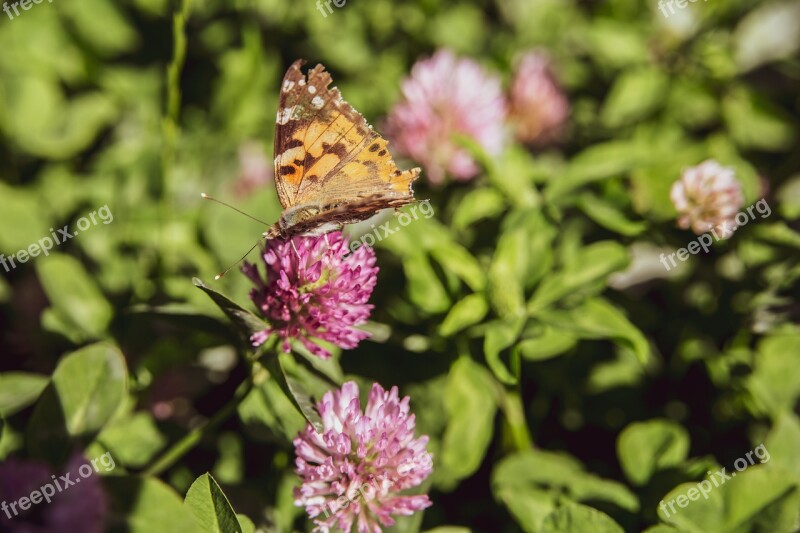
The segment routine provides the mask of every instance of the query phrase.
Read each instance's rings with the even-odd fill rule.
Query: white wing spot
[[[286,80],[283,85],[283,92],[288,92],[293,88],[295,84],[294,82],[290,80]]]
[[[308,92],[311,94],[315,94],[316,92],[316,87],[312,85],[309,85],[308,88]]]
[[[316,109],[320,109],[323,105],[324,103],[323,99],[319,96],[315,96],[312,100],[311,102],[312,106]]]
[[[296,105],[288,108],[284,108],[283,111],[279,110],[276,117],[276,122],[282,125],[286,124],[290,120],[295,119],[294,112],[297,106]]]
[[[305,79],[301,79],[297,81],[299,86],[304,86],[306,83]]]

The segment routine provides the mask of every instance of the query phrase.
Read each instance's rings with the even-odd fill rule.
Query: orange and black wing
[[[337,88],[328,88],[333,79],[320,64],[308,72],[307,78],[301,71],[303,60],[297,60],[288,70],[282,83],[275,138],[275,175],[279,198],[284,208],[306,204],[344,209],[349,200],[362,209],[375,206],[392,207],[413,201],[412,183],[420,173],[419,169],[404,171],[398,169],[388,152],[386,140],[376,133],[361,115],[343,99]]]

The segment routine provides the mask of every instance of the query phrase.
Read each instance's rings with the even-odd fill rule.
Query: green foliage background
[[[194,1],[174,5],[164,0],[57,0],[35,5],[12,20],[0,15],[0,251],[7,256],[106,204],[115,218],[0,277],[0,458],[15,456],[62,464],[69,449],[79,446],[89,457],[110,450],[119,466],[104,482],[113,504],[109,528],[116,531],[306,531],[311,526],[293,503],[292,438],[306,422],[283,385],[295,384],[313,398],[347,379],[398,387],[412,398],[420,432],[430,434],[435,470],[427,485],[434,507],[398,523],[394,531],[479,532],[634,531],[795,531],[800,525],[799,313],[800,173],[798,154],[800,2],[739,0],[698,2],[666,18],[652,2],[552,0],[351,0],[324,18],[312,0]],[[199,192],[210,192],[270,222],[281,212],[272,185],[237,196],[239,146],[255,140],[270,161],[280,76],[296,57],[326,64],[345,98],[379,127],[413,62],[443,46],[473,58],[508,81],[515,55],[532,48],[547,49],[573,107],[568,132],[560,146],[534,153],[516,145],[495,161],[474,150],[486,169],[476,181],[432,189],[420,183],[417,196],[430,199],[437,216],[415,222],[377,245],[379,275],[371,340],[323,365],[302,352],[262,366],[250,357],[238,329],[247,329],[247,282],[236,272],[200,291],[191,277],[208,280],[250,246],[264,228],[228,210],[200,203]],[[748,206],[765,197],[773,212],[666,274],[657,256],[687,245],[695,236],[676,229],[668,191],[682,169],[711,157],[737,170]],[[762,443],[771,457],[671,516],[658,511],[659,501],[676,497]],[[234,315],[231,321],[208,294]]]

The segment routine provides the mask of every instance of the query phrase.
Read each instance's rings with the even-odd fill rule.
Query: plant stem
[[[517,451],[527,450],[533,448],[533,441],[526,423],[521,397],[519,391],[505,389],[502,401],[502,408],[505,415],[507,425],[510,435],[510,439]]]
[[[239,405],[254,387],[252,371],[242,384],[238,387],[234,396],[227,404],[202,425],[192,430],[168,450],[144,472],[144,476],[156,476],[170,467],[192,449],[202,438],[208,432],[224,421],[235,412]]]
[[[191,5],[191,0],[182,0],[180,9],[175,14],[173,18],[173,57],[167,68],[167,95],[165,116],[163,122],[163,136],[164,145],[162,157],[162,194],[169,199],[172,192],[170,183],[176,143],[180,132],[179,123],[181,100],[180,75],[185,61],[186,53],[186,41],[185,28]]]

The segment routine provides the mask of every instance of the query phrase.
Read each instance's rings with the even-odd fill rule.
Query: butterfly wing
[[[318,65],[305,76],[300,71],[303,61],[298,59],[287,71],[281,89],[280,106],[278,110],[275,143],[275,176],[279,197],[284,209],[297,205],[312,204],[327,210],[336,209],[338,219],[349,201],[363,209],[367,207],[373,212],[384,207],[395,207],[413,201],[412,183],[420,173],[419,169],[404,171],[398,169],[388,152],[386,140],[376,133],[361,115],[343,99],[337,88],[328,88],[332,80],[322,65]]]

